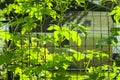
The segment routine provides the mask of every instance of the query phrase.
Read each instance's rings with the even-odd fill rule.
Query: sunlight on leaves
[[[70,34],[73,41],[77,43],[78,46],[81,46],[81,41],[80,37],[76,31],[70,31]]]
[[[83,53],[75,51],[76,50],[70,49],[68,50],[73,53],[73,58],[74,56],[75,60],[79,61],[85,58],[85,55]]]
[[[49,30],[60,30],[60,27],[57,25],[53,25],[48,28],[46,29]]]
[[[74,58],[78,61],[79,61],[85,58],[85,55],[81,53],[78,52],[78,53],[73,54]]]
[[[66,70],[67,69],[69,65],[64,63],[63,66],[64,69]]]
[[[120,18],[120,13],[119,15],[120,11],[120,6],[116,6],[114,9],[114,10],[111,11],[110,15],[113,15],[114,19],[118,25]]]
[[[19,67],[18,66],[15,70],[15,74],[22,74],[22,69]]]

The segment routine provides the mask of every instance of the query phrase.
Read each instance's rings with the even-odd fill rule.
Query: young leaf
[[[73,41],[77,43],[78,46],[81,46],[81,41],[80,37],[76,31],[70,31],[70,34]]]
[[[63,68],[66,70],[67,69],[69,65],[64,63],[63,64]]]
[[[77,52],[78,53],[74,53],[73,56],[75,59],[75,60],[79,61],[85,58],[85,55],[83,53]]]
[[[96,45],[96,48],[100,48],[102,46],[106,43],[107,43],[108,38],[107,40],[107,38],[102,38],[104,39],[100,39]]]
[[[49,26],[47,30],[60,30],[60,27],[57,25],[51,25],[50,28]]]

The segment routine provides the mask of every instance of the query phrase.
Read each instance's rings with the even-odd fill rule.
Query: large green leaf
[[[0,57],[0,65],[3,64],[10,64],[12,59],[13,59],[13,54],[11,53],[3,53],[5,54],[1,54]]]
[[[77,43],[78,46],[81,46],[81,39],[78,33],[77,32],[72,30],[71,32],[70,30],[70,35],[73,41]]]
[[[28,31],[29,33],[32,29],[36,28],[36,24],[37,25],[32,19],[29,19],[29,23],[27,23],[23,24],[21,33],[23,34]]]
[[[73,49],[69,49],[70,52],[73,53],[73,58],[78,61],[79,61],[85,58],[85,54],[77,51]]]
[[[106,44],[108,40],[107,38],[102,38],[104,39],[100,39],[97,44],[96,47],[99,48]]]
[[[0,39],[5,40],[11,40],[11,36],[12,34],[7,31],[0,30]]]
[[[117,6],[113,9],[115,10],[110,11],[112,12],[109,14],[114,16],[114,21],[115,19],[116,23],[119,23],[120,17],[120,13],[119,15],[120,11],[120,6]]]
[[[86,56],[82,53],[79,52],[75,53],[74,52],[73,56],[75,59],[75,60],[79,61],[84,59],[85,57]]]

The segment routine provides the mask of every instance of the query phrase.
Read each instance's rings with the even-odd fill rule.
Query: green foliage
[[[79,61],[84,59],[85,58],[85,54],[84,54],[80,52],[78,52],[72,49],[68,50],[73,53],[74,53],[72,57],[73,61],[75,60]]]
[[[102,70],[101,69],[103,68],[99,67],[95,68],[92,67],[88,69],[88,71],[89,79],[87,80],[102,80],[106,77],[103,75],[99,75],[103,72],[101,72]]]
[[[80,37],[76,31],[72,30],[71,30],[68,28],[63,26],[61,29],[58,25],[53,25],[49,27],[48,30],[55,30],[53,34],[54,34],[55,44],[56,46],[61,45],[61,44],[65,39],[70,40],[71,39],[75,42],[76,42],[79,47],[81,45],[81,41]]]
[[[114,10],[111,11],[110,15],[114,15],[114,20],[117,22],[115,23],[119,23],[120,17],[120,6],[116,6],[114,9]]]
[[[118,41],[116,36],[119,36],[120,32],[120,28],[112,27],[110,31],[111,32],[111,36],[110,34],[107,38],[103,38],[99,40],[96,46],[98,48],[99,48],[106,44],[109,45],[113,45],[118,44]]]
[[[109,1],[117,4],[118,0],[100,0],[101,3],[104,3],[108,1],[109,3]]]
[[[11,41],[11,42],[8,47],[7,45],[5,48],[6,48],[5,53],[0,55],[0,64],[5,64],[6,66],[7,64],[6,69],[13,72],[15,77],[17,75],[21,76],[20,77],[20,80],[36,80],[36,77],[43,79],[47,79],[58,80],[58,78],[62,79],[63,80],[69,80],[70,78],[66,71],[72,61],[73,61],[72,56],[69,55],[64,52],[61,51],[61,54],[57,53],[50,53],[49,49],[46,47],[44,46],[48,43],[56,44],[54,45],[57,46],[61,46],[60,48],[62,47],[61,44],[65,39],[70,40],[68,41],[73,40],[74,43],[75,41],[79,47],[81,44],[81,40],[79,34],[74,30],[70,30],[70,29],[66,27],[61,25],[61,21],[63,20],[64,16],[64,12],[66,12],[70,5],[73,0],[48,0],[42,1],[18,0],[14,0],[14,3],[12,3],[8,5],[2,10],[0,10],[0,19],[2,20],[3,17],[7,19],[9,24],[14,30],[10,33],[5,31],[1,31],[0,36],[1,34],[0,39],[2,39],[8,42],[10,39]],[[44,25],[44,21],[46,18],[46,16],[51,17],[54,21],[59,20],[58,25],[51,25],[48,29],[49,31],[54,30],[53,35],[53,36],[49,34],[50,35],[39,34],[42,33],[42,26]],[[41,27],[40,31],[41,30],[37,36],[38,37],[33,37],[32,30],[36,28],[36,26],[40,26]],[[86,30],[82,27],[79,27],[80,30],[84,32]],[[80,1],[76,0],[77,3],[84,3],[84,1]],[[19,34],[17,31],[19,30],[17,29],[22,29]],[[76,58],[77,56],[76,54],[72,55]]]
[[[112,65],[106,65],[95,67],[90,66],[90,62],[91,62],[93,58],[97,58],[100,64],[100,60],[102,56],[108,58],[109,54],[106,53],[102,51],[91,50],[87,50],[82,52],[79,52],[73,49],[67,49],[70,53],[69,55],[66,51],[62,51],[62,42],[65,40],[71,41],[71,40],[77,44],[77,46],[81,46],[81,38],[76,30],[79,30],[86,38],[87,34],[87,31],[85,30],[89,30],[84,26],[80,25],[70,22],[68,22],[68,26],[64,26],[63,27],[62,22],[64,19],[64,15],[67,10],[72,6],[73,7],[74,6],[70,4],[73,3],[73,2],[79,6],[84,7],[84,9],[86,9],[85,0],[33,0],[14,0],[14,3],[12,3],[8,5],[2,10],[0,10],[0,20],[7,19],[9,24],[13,28],[14,28],[13,32],[11,33],[7,31],[0,30],[0,38],[1,40],[5,40],[6,43],[1,43],[5,45],[7,44],[10,39],[12,41],[11,42],[9,46],[5,46],[5,50],[4,54],[0,54],[0,65],[5,64],[6,69],[13,72],[14,76],[18,75],[20,76],[20,80],[37,80],[38,77],[41,80],[59,80],[57,79],[66,80],[70,80],[72,76],[67,73],[67,70],[71,63],[75,63],[79,68],[79,63],[76,63],[86,59],[85,63],[85,74],[83,74],[84,78],[84,80],[109,80],[108,76],[110,75],[112,80],[113,79],[119,79],[119,68],[115,64],[111,66]],[[100,47],[107,43],[108,44],[110,45],[114,43],[118,43],[118,42],[115,36],[119,35],[119,28],[117,32],[115,28],[112,28],[111,31],[112,34],[107,38],[102,39],[98,41],[97,47]],[[52,31],[54,32],[51,34],[42,34],[42,29],[45,22],[46,17],[48,18],[52,18],[52,20],[58,22],[57,24],[53,24],[48,27],[47,30]],[[116,6],[114,10],[111,13],[111,15],[114,15],[114,20],[115,18],[116,23],[119,23],[120,16],[119,13],[120,13],[119,6]],[[59,46],[59,53],[55,52],[51,52],[49,48],[48,49],[47,44],[52,44],[55,46]],[[32,30],[36,28],[36,26],[40,26],[41,30],[41,31],[37,33],[36,32],[37,36],[33,34]],[[20,28],[22,29],[20,33],[16,31]],[[67,27],[70,26],[70,28]]]

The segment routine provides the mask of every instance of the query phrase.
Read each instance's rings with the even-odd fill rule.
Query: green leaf
[[[77,51],[73,49],[69,49],[69,51],[73,53],[77,53]]]
[[[85,58],[85,55],[83,53],[77,52],[78,53],[74,53],[73,56],[75,59],[75,60],[79,61]]]
[[[54,37],[55,41],[58,41],[60,36],[59,37],[60,33],[59,31],[54,31]]]
[[[76,31],[70,31],[70,34],[73,41],[77,43],[78,46],[81,46],[81,41],[80,37]]]
[[[75,0],[79,6],[84,7],[85,3],[85,0]]]
[[[110,15],[112,15],[116,14],[116,10],[112,10],[110,13]]]
[[[27,23],[26,23],[23,25],[21,33],[23,34],[28,31],[28,32],[35,28],[37,24],[32,20],[31,21],[29,20],[31,22]]]
[[[120,18],[120,13],[119,15],[120,11],[120,6],[116,6],[111,12],[111,13],[109,14],[114,16],[114,19],[118,25]]]
[[[0,39],[5,40],[11,40],[11,34],[10,33],[6,31],[0,30]]]
[[[26,28],[23,28],[21,32],[22,35],[27,31]]]
[[[63,64],[63,68],[66,70],[67,69],[69,65],[64,63]]]
[[[118,24],[120,19],[120,15],[118,16],[119,15],[115,15],[114,18],[117,24]]]
[[[68,31],[64,31],[63,33],[62,31],[63,36],[68,40],[70,40],[70,36]]]
[[[62,31],[68,31],[70,30],[66,27],[62,27]]]
[[[85,0],[76,0],[77,3],[85,3]]]
[[[116,27],[112,27],[110,30],[110,31],[112,34],[112,35],[116,36],[120,34],[120,28]]]
[[[53,4],[49,2],[47,3],[48,7],[49,8],[53,7]]]
[[[47,30],[60,30],[60,27],[57,25],[51,25],[50,28],[49,26]]]
[[[60,16],[56,13],[56,11],[55,10],[52,10],[50,15],[52,15],[50,16],[54,19],[57,19],[55,18]]]
[[[81,25],[79,28],[79,29],[84,36],[87,36],[87,30],[90,29],[86,27]]]
[[[93,59],[93,54],[87,54],[86,57],[87,58],[91,60]]]
[[[5,54],[1,54],[0,57],[0,65],[3,64],[7,64],[11,63],[11,61],[13,58],[13,54],[11,53],[3,53]]]
[[[96,45],[96,48],[100,48],[102,46],[106,43],[107,43],[108,39],[106,38],[102,38],[104,39],[100,39]]]
[[[78,30],[85,36],[87,36],[87,30],[88,30],[90,29],[85,26],[77,24],[72,22],[68,22],[68,24],[70,24],[73,30],[75,28],[76,29],[77,27],[77,31]]]
[[[4,55],[0,55],[0,65],[4,64],[5,62],[6,64],[5,56]]]
[[[103,56],[101,57],[109,57],[109,54],[105,53],[99,53]]]
[[[16,67],[15,72],[15,74],[22,74],[22,69],[20,67]]]

